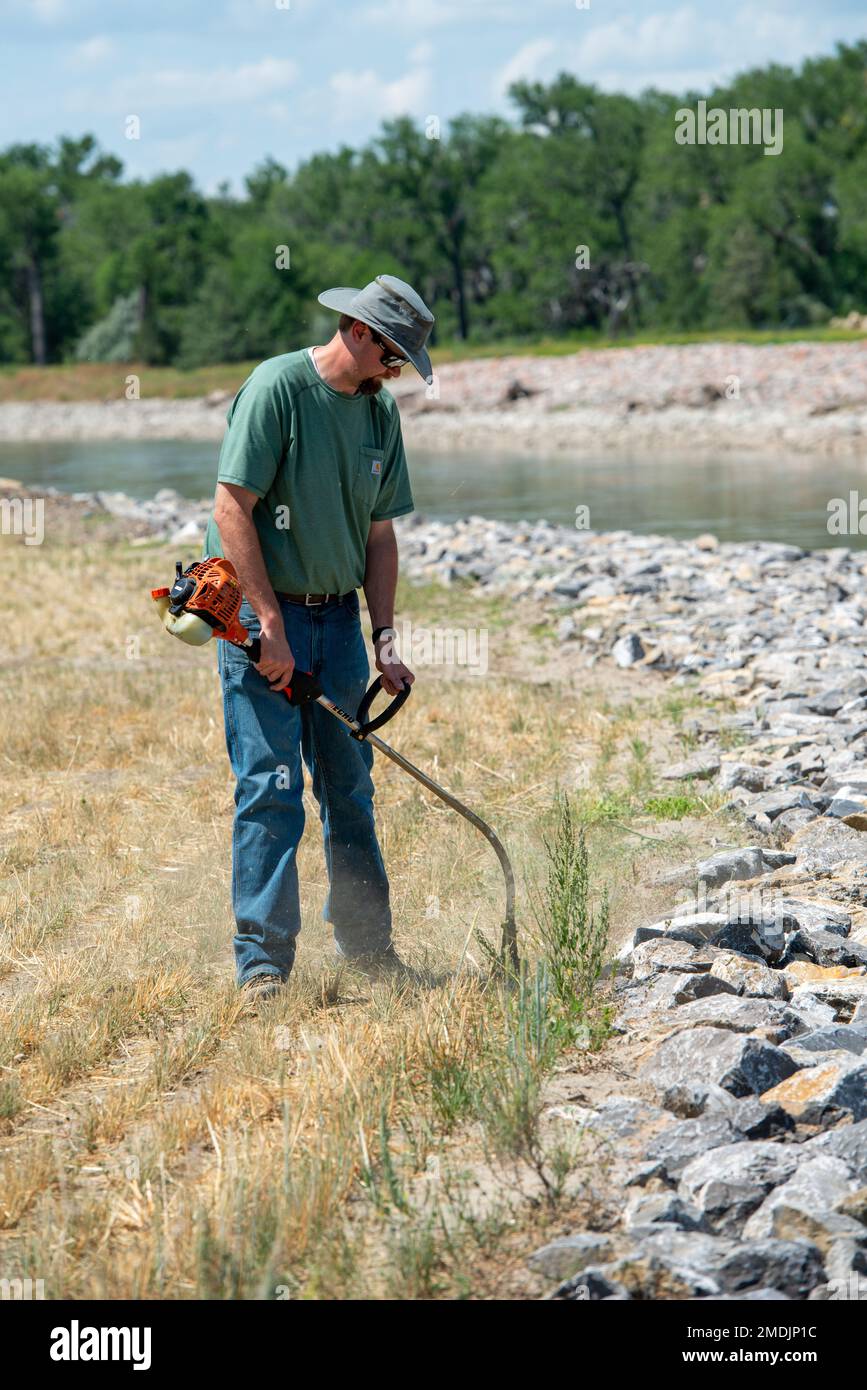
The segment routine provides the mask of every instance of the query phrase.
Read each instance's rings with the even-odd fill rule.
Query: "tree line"
[[[466,113],[447,124],[391,119],[365,147],[315,155],[290,172],[269,156],[245,180],[244,197],[232,196],[227,184],[205,197],[185,171],[125,182],[120,160],[101,151],[92,136],[60,138],[55,145],[17,144],[0,153],[0,362],[133,361],[184,366],[265,357],[308,341],[319,289],[336,284],[361,285],[385,269],[414,283],[437,316],[435,340],[491,341],[593,331],[803,327],[867,306],[867,40],[793,68],[775,65],[743,73],[728,88],[680,97],[650,89],[638,97],[604,93],[564,72],[549,84],[519,82],[509,88],[515,119]],[[782,149],[770,158],[761,143],[683,143],[674,137],[687,107],[783,112]]]

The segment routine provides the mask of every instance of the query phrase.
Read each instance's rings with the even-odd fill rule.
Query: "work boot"
[[[279,994],[285,984],[281,976],[270,973],[259,973],[246,980],[240,987],[240,991],[244,998],[245,1006],[254,1010],[262,1003],[272,999]]]
[[[337,953],[339,962],[359,971],[372,980],[390,978],[407,977],[413,975],[411,969],[399,956],[393,944],[378,952],[369,952],[346,958],[341,952]]]

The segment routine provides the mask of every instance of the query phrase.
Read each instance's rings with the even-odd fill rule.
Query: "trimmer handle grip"
[[[314,701],[323,693],[322,688],[312,673],[300,670],[296,667],[293,671],[289,685],[282,689],[291,704],[298,706]]]
[[[315,677],[310,673],[295,667],[289,683],[282,691],[293,705],[302,705],[317,699],[319,695],[323,693],[322,689]],[[251,663],[256,664],[261,658],[261,640],[257,635],[244,649]]]
[[[361,701],[355,716],[357,722],[361,726],[356,736],[362,738],[380,728],[393,718],[411,694],[411,685],[407,683],[397,694],[383,712],[370,722],[365,722],[370,708],[376,695],[382,687],[382,674],[375,679]]]

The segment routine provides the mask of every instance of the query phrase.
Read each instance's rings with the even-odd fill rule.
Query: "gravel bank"
[[[560,357],[509,357],[459,362],[439,368],[435,385],[439,397],[430,400],[421,380],[410,371],[393,388],[401,409],[408,446],[451,449],[492,447],[578,453],[603,448],[656,449],[668,445],[704,452],[724,450],[859,451],[867,442],[867,342],[770,345],[704,344],[681,347],[640,347],[586,352]],[[32,402],[0,404],[0,441],[59,439],[221,439],[230,393],[216,392],[200,400],[112,400],[101,403]]]

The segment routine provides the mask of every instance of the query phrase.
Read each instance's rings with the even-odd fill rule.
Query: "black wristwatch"
[[[372,642],[375,644],[378,639],[383,633],[388,632],[396,635],[396,629],[390,626],[382,626],[373,630],[372,635]]]

